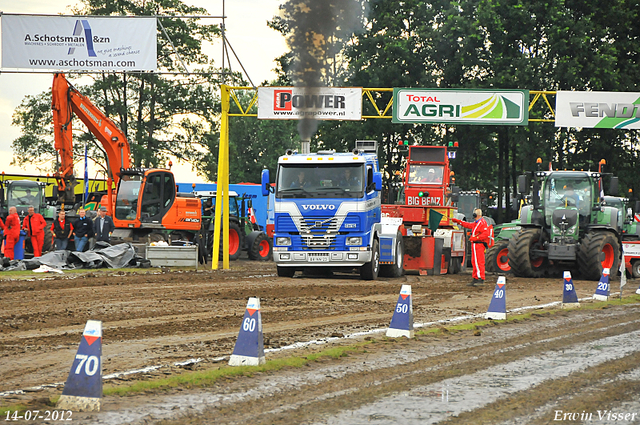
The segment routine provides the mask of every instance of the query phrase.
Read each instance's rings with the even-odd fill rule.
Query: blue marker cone
[[[83,411],[100,411],[102,396],[102,364],[101,360],[102,330],[102,321],[90,320],[86,324],[80,344],[61,396],[55,408],[62,410]]]
[[[255,366],[266,363],[264,351],[262,327],[259,298],[249,298],[237,340],[232,354],[229,361],[229,366]]]
[[[506,278],[503,276],[499,276],[487,313],[485,315],[485,319],[500,320],[506,320]]]
[[[572,279],[570,271],[565,271],[564,274],[563,291],[563,295],[562,308],[575,308],[580,306],[578,300],[574,285]]]
[[[593,299],[602,301],[606,301],[609,299],[610,285],[610,268],[604,268],[599,282],[594,295],[593,294]]]
[[[411,288],[411,285],[402,285],[400,293],[390,325],[385,336],[392,337],[402,337],[413,338],[414,334]]]

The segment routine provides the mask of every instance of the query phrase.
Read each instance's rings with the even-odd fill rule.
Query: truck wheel
[[[372,246],[372,257],[371,261],[361,266],[360,271],[360,275],[361,279],[366,280],[373,280],[377,279],[380,267],[379,262],[380,258],[379,249],[379,244],[377,239],[374,239]]]
[[[404,246],[401,232],[396,235],[396,248],[395,253],[394,264],[388,265],[380,266],[380,275],[387,277],[395,277],[393,278],[401,277],[404,273],[403,263],[404,255]]]
[[[544,257],[536,256],[530,252],[534,249],[542,249],[541,233],[541,229],[522,229],[510,238],[508,245],[508,263],[514,275],[521,277],[534,277],[536,278],[543,277],[549,266],[548,259]]]
[[[237,223],[233,222],[229,222],[229,258],[232,262],[239,259],[244,243],[240,229]],[[220,250],[219,259],[222,260],[223,258],[223,235],[221,230],[220,246]]]
[[[577,257],[578,265],[581,272],[584,277],[589,280],[600,280],[603,268],[609,268],[611,276],[615,276],[618,270],[620,251],[620,247],[617,238],[613,233],[604,231],[588,233],[582,240]]]
[[[508,256],[508,247],[509,243],[507,239],[504,241],[499,241],[491,248],[486,251],[486,261],[487,271],[503,273],[512,271],[509,265]]]
[[[640,278],[640,260],[637,260],[632,263],[632,274],[634,278]]]
[[[250,259],[260,261],[266,261],[271,260],[272,256],[272,247],[271,243],[269,239],[265,233],[259,233],[249,248],[248,254]]]
[[[295,271],[296,271],[294,268],[284,267],[277,266],[277,275],[280,277],[286,277],[291,278],[295,275]]]

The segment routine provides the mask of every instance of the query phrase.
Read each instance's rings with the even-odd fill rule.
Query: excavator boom
[[[117,185],[120,178],[119,174],[121,169],[126,169],[130,167],[130,147],[123,132],[88,99],[70,84],[62,73],[55,73],[52,88],[52,102],[55,148],[58,153],[61,165],[57,175],[61,182],[59,189],[63,190],[65,199],[71,201],[75,179],[73,172],[73,155],[72,118],[74,113],[86,125],[89,130],[100,142],[106,153],[107,159],[108,177]]]

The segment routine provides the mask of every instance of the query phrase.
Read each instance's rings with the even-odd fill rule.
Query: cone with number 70
[[[237,340],[232,354],[229,361],[229,366],[256,366],[266,363],[264,350],[263,336],[260,309],[260,302],[259,298],[249,298]]]
[[[503,276],[499,276],[487,313],[485,315],[485,319],[500,320],[506,320],[506,278]]]
[[[89,320],[85,326],[81,341],[61,396],[55,408],[62,410],[83,411],[100,411],[102,396],[102,364],[101,359],[102,321]]]

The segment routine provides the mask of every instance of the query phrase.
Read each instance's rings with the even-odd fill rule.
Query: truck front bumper
[[[278,266],[289,267],[324,267],[328,266],[341,267],[359,267],[371,261],[372,255],[371,251],[285,251],[274,248],[273,253],[273,257]]]

